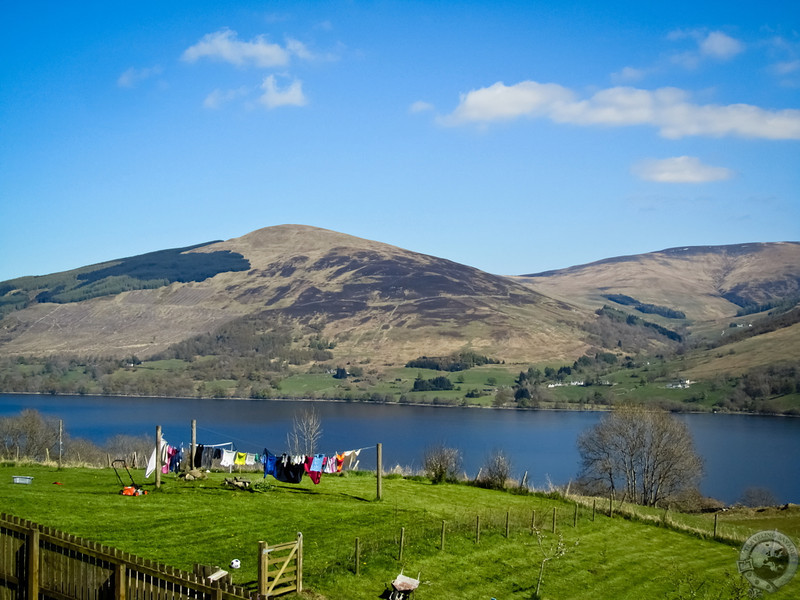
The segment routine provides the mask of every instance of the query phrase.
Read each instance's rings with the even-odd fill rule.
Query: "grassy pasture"
[[[678,598],[676,590],[690,580],[706,581],[704,590],[712,591],[736,573],[737,546],[714,541],[706,534],[675,531],[659,525],[659,512],[644,509],[636,519],[605,516],[599,506],[594,522],[590,503],[579,506],[577,527],[573,527],[575,503],[538,495],[522,495],[452,484],[434,485],[421,478],[384,478],[384,500],[375,502],[375,474],[350,472],[344,476],[324,476],[317,487],[307,479],[295,486],[270,481],[269,490],[251,493],[226,489],[222,484],[225,473],[213,473],[204,481],[186,482],[167,474],[162,488],[142,497],[122,497],[112,469],[62,469],[39,465],[0,465],[0,510],[187,570],[196,562],[226,566],[233,557],[242,560],[242,569],[233,573],[237,585],[252,585],[256,578],[257,542],[279,543],[293,540],[299,530],[304,534],[305,565],[304,582],[311,591],[303,597],[350,600],[377,598],[400,569],[414,577],[420,572],[422,581],[416,599],[533,599],[542,554],[530,527],[533,516],[543,532],[546,549],[558,538],[551,533],[553,508],[556,512],[556,526],[570,552],[546,564],[542,598],[596,599]],[[800,518],[795,511],[729,517],[739,536],[773,526],[796,535]],[[708,516],[669,514],[672,521],[687,519],[700,530],[709,525]],[[798,597],[800,577],[771,597],[778,599]],[[360,538],[361,552],[360,576],[354,573],[354,538]],[[12,475],[33,475],[32,485],[12,484]],[[400,561],[400,529],[405,527],[405,547]],[[443,520],[446,528],[445,549],[440,549]],[[480,517],[480,542],[476,543],[476,518]],[[260,473],[246,475],[255,482],[263,482]],[[140,484],[144,473],[135,470],[134,476]]]

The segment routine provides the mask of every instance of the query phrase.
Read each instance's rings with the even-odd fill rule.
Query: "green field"
[[[382,501],[375,501],[376,483],[373,473],[348,473],[343,476],[324,476],[316,487],[307,478],[298,486],[275,483],[258,492],[234,491],[223,486],[224,473],[212,473],[206,481],[187,482],[168,474],[161,488],[141,497],[123,497],[117,493],[120,487],[112,470],[5,464],[0,467],[0,507],[3,511],[189,571],[194,563],[225,566],[234,558],[240,558],[243,567],[234,573],[234,583],[251,587],[255,581],[258,540],[276,543],[294,540],[298,531],[304,534],[304,598],[353,600],[377,598],[400,570],[424,582],[415,594],[416,599],[533,599],[542,555],[531,529],[532,518],[543,532],[545,550],[562,534],[568,553],[546,564],[541,597],[574,599],[711,598],[729,577],[735,582],[739,541],[752,532],[774,527],[796,537],[800,518],[797,510],[721,515],[724,536],[738,539],[727,544],[711,539],[712,516],[669,514],[666,521],[693,531],[683,532],[664,525],[663,511],[639,508],[636,518],[608,517],[599,508],[593,521],[591,502],[583,498],[574,527],[574,502],[543,496],[486,490],[462,484],[433,485],[423,478],[384,477]],[[796,598],[800,593],[800,578],[795,579],[772,598]],[[354,573],[354,538],[360,538],[361,553],[360,576]],[[12,484],[12,475],[33,475],[32,485]],[[687,595],[689,585],[704,583],[698,596]],[[402,560],[398,560],[401,527],[406,531]],[[440,549],[443,520],[446,528],[445,549]],[[557,535],[550,533],[555,507]],[[476,544],[476,521],[480,517],[480,541]],[[247,475],[263,485],[260,473]],[[135,470],[134,477],[141,482],[143,473]]]

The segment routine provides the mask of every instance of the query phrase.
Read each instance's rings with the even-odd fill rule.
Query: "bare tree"
[[[428,448],[425,452],[423,459],[423,467],[427,475],[434,484],[441,483],[447,481],[455,481],[458,477],[459,472],[461,468],[461,455],[459,449],[446,447],[442,443]]]
[[[747,507],[755,507],[774,506],[778,504],[778,502],[775,496],[769,488],[753,486],[745,489],[738,501],[741,504]]]
[[[690,432],[684,423],[663,410],[648,410],[642,407],[627,406],[619,408],[579,436],[577,444],[582,461],[582,477],[589,481],[602,484],[613,498],[622,492],[622,497],[640,504],[653,506],[683,491],[696,487],[702,474],[702,461],[696,452]]]
[[[293,420],[293,424],[292,431],[287,434],[287,445],[288,449],[291,454],[310,456],[316,453],[322,434],[322,423],[320,415],[314,408],[295,413]]]
[[[59,434],[58,419],[43,417],[36,409],[26,409],[21,412],[19,416],[0,419],[0,440],[6,457],[17,457],[35,460],[44,460],[50,450],[57,446]]]

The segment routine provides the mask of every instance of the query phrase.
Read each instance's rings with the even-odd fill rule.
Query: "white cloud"
[[[267,67],[282,66],[288,63],[292,50],[286,49],[277,44],[268,42],[264,36],[258,36],[249,42],[237,40],[237,32],[227,29],[223,29],[216,32],[207,34],[198,42],[184,51],[182,59],[188,62],[195,62],[202,58],[209,58],[223,61],[238,66],[253,65],[257,67]]]
[[[278,88],[274,74],[264,78],[261,88],[264,90],[264,94],[259,98],[260,102],[270,109],[282,106],[303,106],[307,104],[307,100],[302,91],[302,81],[295,79],[288,86],[282,90]]]
[[[699,42],[699,49],[701,54],[715,58],[726,60],[740,53],[744,50],[744,44],[720,31],[714,31],[709,33],[706,37]]]
[[[123,72],[119,77],[117,81],[117,86],[125,88],[131,88],[135,87],[140,83],[151,77],[161,74],[163,70],[160,66],[157,65],[153,67],[137,69],[132,67]]]
[[[248,90],[245,86],[238,88],[224,91],[219,89],[213,90],[206,98],[203,103],[204,108],[216,109],[220,108],[222,105],[248,94]]]
[[[423,112],[430,111],[434,109],[434,105],[430,103],[423,101],[417,101],[412,103],[409,108],[409,112],[414,113],[418,113]]]
[[[663,137],[675,139],[691,135],[699,135],[717,137],[731,136],[768,139],[800,139],[800,109],[768,110],[745,104],[717,105],[702,105],[691,103],[687,92],[676,88],[660,88],[652,91],[628,87],[614,87],[599,91],[589,98],[580,100],[573,91],[557,84],[525,81],[508,87],[501,82],[462,94],[459,104],[451,114],[438,120],[445,125],[455,125],[514,120],[522,117],[547,118],[558,123],[613,126],[649,125],[657,128]]]
[[[631,170],[634,175],[646,181],[665,183],[701,183],[725,180],[729,179],[734,175],[733,171],[723,167],[719,167],[703,164],[697,157],[681,156],[667,159],[647,159],[639,162],[633,166]]]
[[[446,124],[458,124],[468,122],[484,122],[515,119],[521,116],[546,116],[555,112],[557,107],[573,101],[573,92],[557,84],[543,84],[532,81],[524,81],[511,86],[506,86],[502,82],[461,95],[461,101],[453,113],[442,120]]]

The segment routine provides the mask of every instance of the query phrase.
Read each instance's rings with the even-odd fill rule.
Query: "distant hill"
[[[670,352],[696,339],[714,340],[733,322],[760,317],[750,314],[764,309],[783,310],[800,296],[800,244],[793,242],[671,249],[642,255],[614,258],[551,272],[514,277],[497,276],[455,262],[323,229],[299,225],[267,227],[235,239],[145,254],[40,277],[25,277],[0,283],[0,356],[66,354],[149,358],[181,344],[182,354],[199,345],[222,354],[234,348],[240,353],[267,343],[264,336],[280,327],[281,339],[300,348],[326,348],[338,363],[351,362],[400,365],[422,356],[444,356],[466,350],[511,363],[570,362],[585,354],[608,350],[617,353]]]
[[[698,325],[770,309],[779,304],[794,305],[800,298],[800,242],[780,242],[776,243],[754,243],[723,246],[705,246],[674,248],[651,253],[613,258],[558,270],[520,276],[516,279],[542,294],[557,298],[565,298],[587,308],[597,308],[604,304],[634,306],[638,304],[655,306],[682,312],[690,323]],[[623,295],[635,301],[630,303],[616,302]]]

